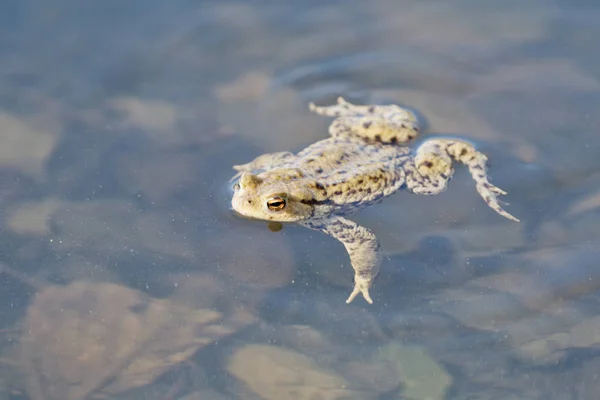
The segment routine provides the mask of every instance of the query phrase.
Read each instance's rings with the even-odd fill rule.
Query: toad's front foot
[[[360,276],[356,273],[354,280],[355,280],[355,284],[354,288],[352,292],[346,301],[347,304],[351,303],[355,299],[357,295],[362,294],[363,298],[370,304],[374,304],[370,296],[369,291],[371,284],[372,279]]]

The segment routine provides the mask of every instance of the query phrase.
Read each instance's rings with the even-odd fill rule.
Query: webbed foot
[[[499,195],[505,195],[508,193],[486,181],[481,182],[477,182],[476,188],[478,192],[487,204],[491,208],[499,214],[504,217],[508,219],[517,222],[521,221],[503,209],[497,197]]]
[[[452,159],[467,166],[472,177],[475,181],[477,190],[488,206],[502,216],[510,220],[520,222],[518,219],[503,209],[496,196],[507,195],[505,191],[491,184],[488,179],[487,170],[487,156],[475,149],[473,145],[463,140],[447,139],[430,139],[422,144],[418,150],[415,159],[415,164],[420,175],[435,183],[435,185],[424,185],[419,182],[409,183],[409,189],[416,193],[429,194],[436,194],[445,189],[446,185],[453,173]]]

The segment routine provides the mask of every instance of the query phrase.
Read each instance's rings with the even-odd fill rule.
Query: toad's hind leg
[[[329,132],[333,137],[346,136],[358,136],[368,141],[394,144],[410,141],[419,135],[419,128],[416,118],[412,112],[397,105],[354,105],[339,97],[336,105],[322,107],[316,106],[310,102],[309,109],[320,115],[337,117],[329,128]]]
[[[406,109],[394,104],[388,105],[356,105],[347,101],[342,97],[337,97],[337,104],[329,106],[317,106],[313,103],[309,103],[309,109],[314,112],[320,115],[335,117],[350,116],[376,116],[388,119],[406,120],[411,121],[416,121],[416,118],[413,113]]]
[[[478,151],[468,142],[450,139],[432,139],[427,141],[418,149],[414,161],[418,174],[407,179],[408,188],[416,193],[429,194],[435,194],[445,188],[453,173],[452,159],[467,166],[472,177],[475,181],[477,190],[488,206],[504,217],[518,222],[519,220],[504,210],[498,202],[497,196],[507,194],[503,190],[489,183],[487,172],[487,157],[482,153]],[[417,182],[419,177],[423,177],[422,182]]]

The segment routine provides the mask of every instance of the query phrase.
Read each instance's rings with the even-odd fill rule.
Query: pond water
[[[596,399],[600,388],[600,59],[600,5],[593,0],[468,1],[196,1],[106,0],[101,2],[9,0],[0,6],[0,399],[89,399],[101,396],[118,399],[412,399]],[[341,95],[356,103],[399,103],[415,109],[426,122],[428,133],[468,138],[490,157],[492,182],[508,192],[506,209],[522,220],[518,224],[498,216],[481,201],[467,172],[459,168],[447,192],[430,198],[401,192],[352,218],[377,233],[386,255],[372,292],[373,306],[360,299],[344,304],[353,281],[345,248],[329,237],[292,224],[272,233],[265,223],[240,219],[230,212],[232,166],[271,151],[296,151],[326,136],[330,119],[309,113],[308,103],[329,104]]]

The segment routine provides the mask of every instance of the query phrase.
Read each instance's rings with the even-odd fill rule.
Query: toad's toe
[[[370,283],[363,279],[358,280],[355,278],[356,282],[353,290],[350,295],[346,301],[347,304],[351,303],[357,296],[357,295],[362,294],[363,298],[370,304],[373,304],[373,301],[370,296],[369,291]]]

